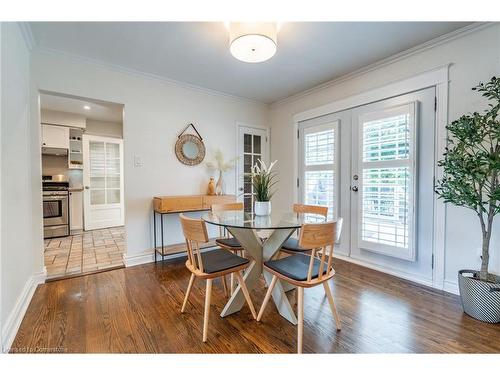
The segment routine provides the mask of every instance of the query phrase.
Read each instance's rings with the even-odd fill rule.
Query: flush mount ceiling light
[[[90,106],[86,105],[85,104],[83,108],[86,110],[90,110],[92,108]]]
[[[270,59],[276,53],[277,47],[277,37],[278,27],[277,23],[245,23],[229,22],[227,26],[229,30],[230,44],[230,53],[237,59],[245,62],[254,63],[262,62]]]

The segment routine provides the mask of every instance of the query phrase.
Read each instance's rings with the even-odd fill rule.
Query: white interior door
[[[432,282],[432,238],[434,158],[434,131],[435,115],[434,106],[435,88],[428,88],[423,90],[352,109],[352,168],[350,184],[351,188],[351,257],[376,265],[383,269],[403,273],[409,277],[428,282]]]
[[[253,212],[254,202],[253,189],[250,175],[252,167],[261,159],[269,166],[268,134],[266,129],[243,126],[238,126],[238,159],[237,178],[238,200],[243,202],[245,212]]]
[[[124,225],[124,199],[123,176],[123,140],[114,138],[88,135],[83,135],[83,154],[84,158],[83,171],[84,195],[84,230],[90,230]]]
[[[349,180],[350,172],[350,159],[347,153],[351,147],[343,148],[350,143],[351,110],[340,112],[301,122],[298,129],[298,141],[299,166],[297,183],[298,187],[299,202],[304,204],[328,206],[328,220],[340,217],[345,217],[349,215],[350,206],[348,198],[350,194],[349,188],[340,182]],[[350,251],[349,223],[344,222],[342,237],[336,247],[336,254],[348,255]]]

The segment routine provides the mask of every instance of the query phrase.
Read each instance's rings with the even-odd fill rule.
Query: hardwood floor
[[[184,259],[170,263],[150,264],[53,282],[38,286],[12,347],[12,352],[52,352],[213,353],[296,353],[297,328],[281,317],[270,303],[260,322],[255,322],[246,304],[239,313],[221,319],[219,315],[226,301],[219,279],[214,282],[211,313],[207,343],[202,343],[202,326],[205,283],[200,280],[195,281],[186,312],[181,315],[180,310],[190,274],[184,266]],[[433,290],[388,275],[335,259],[336,275],[333,280],[333,292],[342,322],[342,331],[336,332],[334,320],[322,287],[306,290],[304,300],[304,353],[500,353],[500,326],[476,321],[463,313],[457,296]],[[262,279],[259,288],[251,292],[255,307],[259,308],[266,293]]]

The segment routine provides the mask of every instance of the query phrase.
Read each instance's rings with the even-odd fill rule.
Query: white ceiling
[[[42,93],[40,96],[40,107],[43,109],[47,109],[83,115],[89,120],[105,121],[109,122],[122,123],[123,108],[122,104],[118,104],[87,99],[77,98],[54,94]],[[91,110],[86,110],[83,106],[89,106]]]
[[[239,61],[230,55],[228,45],[228,33],[222,22],[150,22],[146,23],[118,22],[49,22],[37,23],[30,23],[37,45],[66,52],[183,82],[267,103],[273,102],[343,75],[469,24],[465,22],[319,22],[284,23],[278,35],[278,51],[272,59],[262,63],[252,64]]]

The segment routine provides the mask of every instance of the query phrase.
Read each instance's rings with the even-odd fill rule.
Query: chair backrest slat
[[[233,202],[229,203],[226,203],[212,204],[211,208],[212,212],[236,211],[243,211],[244,209],[244,204],[241,202]],[[228,234],[226,229],[221,226],[219,226],[219,233],[221,237],[228,237]]]
[[[320,262],[318,272],[318,279],[322,279],[324,270],[328,273],[332,266],[333,258],[333,252],[335,243],[339,238],[343,220],[340,217],[337,221],[331,222],[312,224],[305,224],[301,227],[299,239],[299,246],[305,248],[312,249],[310,256],[310,260],[307,278],[308,283],[312,278],[314,260],[318,251],[321,251],[321,256],[318,258]]]
[[[186,241],[188,253],[188,260],[194,268],[204,272],[203,265],[199,243],[207,243],[209,239],[207,230],[205,222],[201,219],[196,219],[187,217],[183,214],[180,214],[180,219],[183,232]]]
[[[324,206],[310,205],[299,204],[295,204],[294,203],[293,208],[294,213],[311,214],[315,214],[323,216],[326,218],[328,214],[328,207]]]

